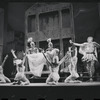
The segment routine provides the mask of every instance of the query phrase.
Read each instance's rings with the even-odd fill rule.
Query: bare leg
[[[70,75],[63,81],[66,83],[71,81],[72,77],[72,75]]]
[[[59,79],[57,78],[55,78],[55,77],[52,72],[47,79],[46,82],[46,83],[52,85],[56,85],[57,84]],[[58,76],[57,75],[57,77],[58,77]]]
[[[60,77],[58,73],[59,72],[54,72],[52,76],[53,80],[53,82],[56,86],[58,82],[60,78]]]
[[[66,78],[64,82],[68,82],[73,81],[74,83],[75,79],[77,79],[79,77],[78,72],[77,74],[75,66],[71,66],[71,64],[69,67],[70,75]]]
[[[5,81],[4,77],[0,77],[0,83],[6,83],[6,79]]]
[[[64,81],[65,82],[69,82],[72,78],[72,64],[71,64],[68,66],[70,74]]]
[[[23,76],[22,75],[24,74],[20,73],[17,73],[14,79],[13,85],[17,85],[16,84],[20,85],[21,84],[21,80]]]
[[[22,81],[22,85],[29,85],[30,83],[30,82],[26,77],[25,75],[21,80]]]
[[[10,79],[5,76],[4,79],[5,77],[6,82],[10,83],[11,82]]]
[[[47,85],[48,84],[53,81],[53,80],[51,76],[53,75],[50,74],[46,80]]]

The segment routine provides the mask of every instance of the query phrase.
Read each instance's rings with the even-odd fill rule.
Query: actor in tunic
[[[70,44],[71,42],[72,44],[80,47],[79,52],[80,53],[83,55],[82,60],[86,65],[87,66],[85,66],[87,70],[90,77],[89,81],[93,81],[93,78],[92,78],[95,71],[94,65],[97,60],[98,62],[97,57],[97,48],[100,48],[100,45],[97,43],[93,41],[93,36],[92,38],[91,36],[87,38],[87,42],[81,44],[77,43],[75,43],[70,40]]]

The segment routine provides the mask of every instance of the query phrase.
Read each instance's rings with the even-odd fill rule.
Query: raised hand
[[[11,50],[11,51],[14,55],[15,51],[12,49]]]
[[[3,67],[5,63],[6,59],[7,61],[8,55],[6,55],[1,65]]]
[[[7,54],[4,59],[5,61],[8,57],[8,56]]]
[[[15,55],[15,52],[12,48],[11,51],[11,52],[15,59],[16,58],[18,57]]]
[[[72,44],[74,42],[71,40],[69,40],[69,43]]]

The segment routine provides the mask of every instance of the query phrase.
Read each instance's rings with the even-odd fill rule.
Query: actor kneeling
[[[16,81],[12,84],[16,85],[14,84],[24,85],[28,85],[30,82],[29,81],[26,77],[24,73],[25,67],[22,60],[21,59],[17,59],[17,56],[15,54],[13,50],[11,51],[15,59],[14,60],[14,64],[16,65],[17,73],[14,79]]]
[[[57,51],[54,55],[53,59],[52,64],[50,67],[50,70],[51,72],[49,76],[46,81],[47,84],[57,84],[60,78],[59,73],[58,75],[59,68],[59,64],[58,66],[59,61],[59,57],[58,56],[59,50],[57,48]]]

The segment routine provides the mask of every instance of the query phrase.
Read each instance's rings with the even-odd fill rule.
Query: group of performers
[[[45,59],[50,71],[50,73],[47,79],[46,78],[46,83],[49,84],[56,84],[58,83],[60,78],[59,73],[59,69],[60,65],[64,62],[66,62],[68,63],[67,66],[69,70],[70,74],[64,81],[65,83],[74,82],[82,82],[78,80],[76,80],[79,76],[79,74],[77,72],[77,65],[78,59],[77,55],[78,49],[77,51],[77,46],[79,46],[79,53],[83,55],[82,60],[85,64],[85,66],[90,77],[90,81],[94,81],[93,80],[92,78],[95,71],[95,65],[94,67],[95,62],[98,62],[97,58],[97,48],[100,48],[100,45],[97,43],[93,41],[93,36],[92,38],[91,36],[87,38],[87,42],[81,44],[77,43],[75,43],[71,40],[69,41],[71,45],[68,49],[68,50],[65,55],[60,61],[59,57],[59,53],[60,53],[59,49],[53,47],[53,42],[52,44],[51,38],[47,39],[48,45],[48,47],[45,52],[43,49],[39,48],[37,48],[34,42],[32,37],[28,38],[27,43],[26,51],[25,51],[23,59],[18,59],[18,57],[16,55],[14,50],[11,50],[12,53],[14,58],[14,63],[16,67],[17,72],[14,79],[13,85],[16,84],[26,85],[30,84],[30,82],[28,78],[26,77],[25,72],[25,63],[24,65],[27,55],[36,54],[38,54],[40,52],[42,53]],[[3,73],[3,68],[1,64],[0,69],[0,82],[2,83],[11,82]],[[52,51],[53,53],[53,56],[50,56],[48,59],[48,55],[47,57],[46,54],[49,55],[51,54]],[[56,52],[53,52],[54,51],[52,50],[56,50]],[[52,58],[50,59],[49,59],[50,57]]]

